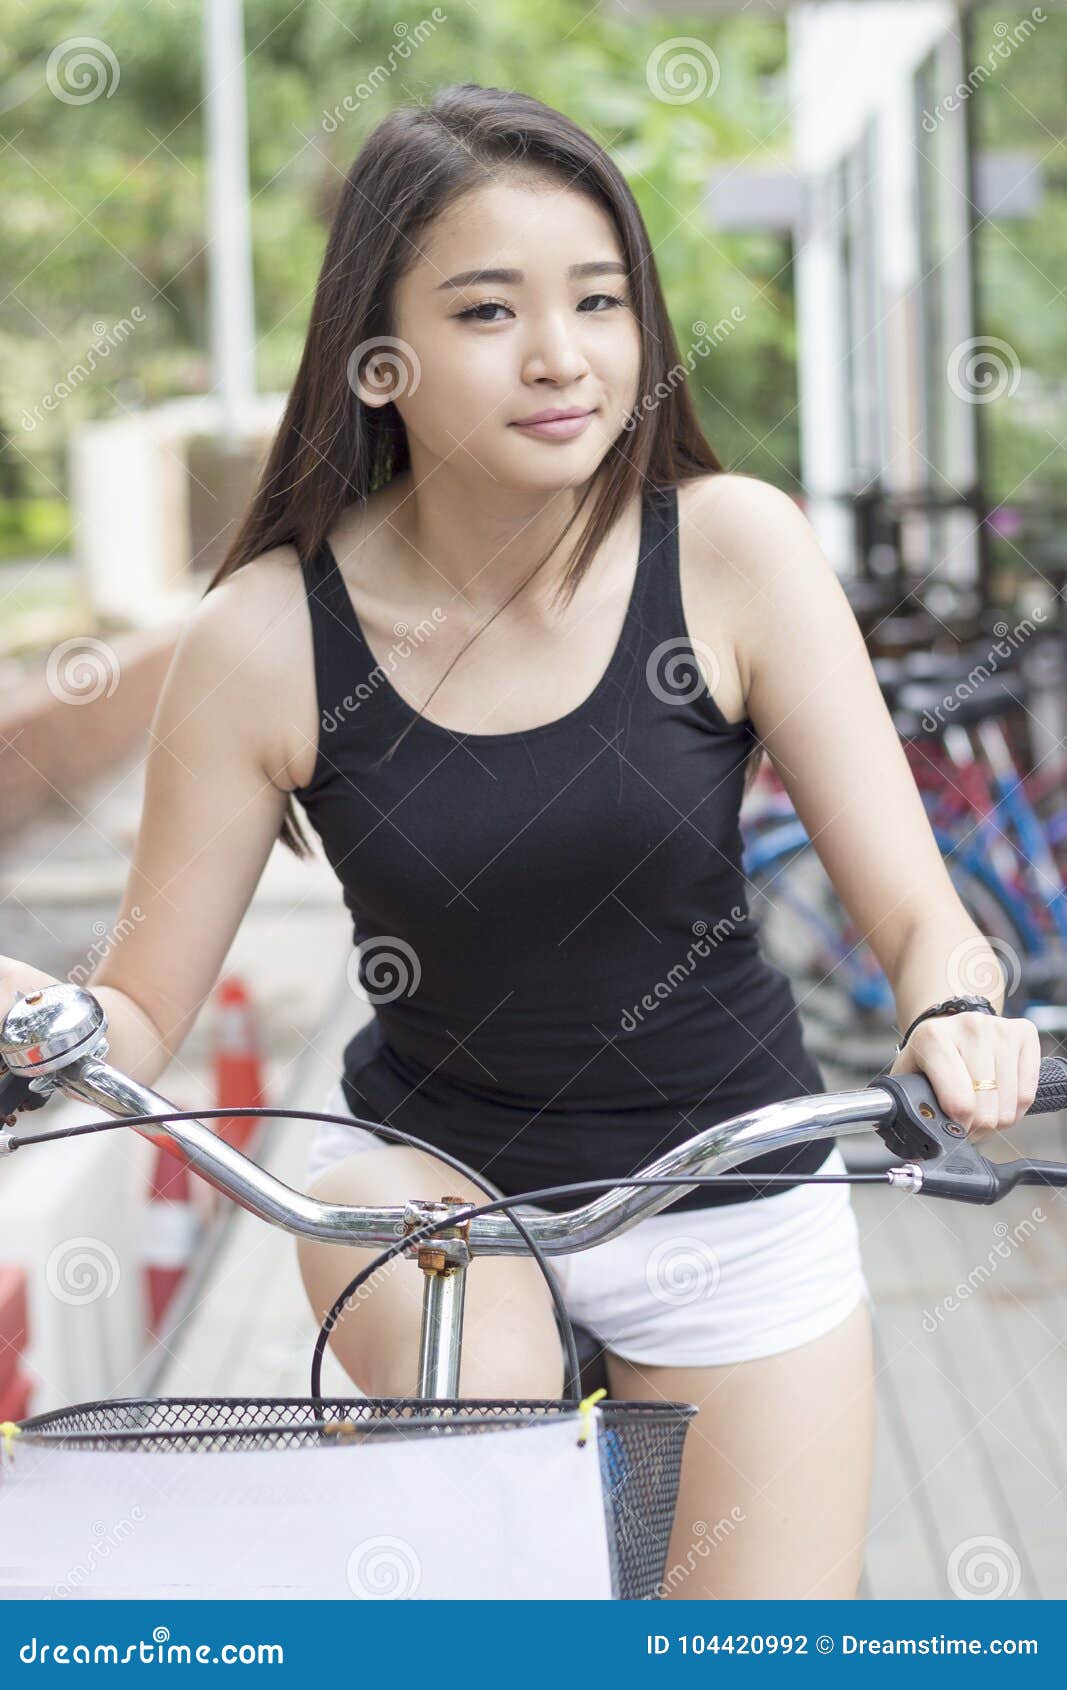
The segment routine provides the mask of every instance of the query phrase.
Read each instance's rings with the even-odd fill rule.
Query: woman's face
[[[394,399],[407,430],[415,474],[420,477],[447,459],[467,478],[475,475],[512,488],[546,489],[582,485],[593,475],[636,404],[641,342],[621,248],[611,218],[586,195],[547,181],[510,179],[473,190],[435,222],[395,292],[394,328],[401,345],[386,355],[385,372],[395,360],[396,387],[365,391]],[[592,413],[579,431],[568,436],[539,435],[515,424],[540,412],[559,409]],[[505,271],[511,274],[471,279],[471,272]]]

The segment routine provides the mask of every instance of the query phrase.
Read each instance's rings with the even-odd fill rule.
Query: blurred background
[[[335,196],[364,136],[388,110],[457,80],[520,88],[563,110],[602,141],[629,179],[649,228],[690,385],[707,434],[726,466],[769,479],[800,501],[847,588],[955,884],[1004,968],[1012,1012],[1034,1017],[1052,1054],[1067,1026],[1067,790],[1063,581],[1067,577],[1066,12],[1055,0],[1031,7],[938,0],[707,0],[701,4],[501,0],[422,10],[387,0],[198,0],[36,5],[1,0],[3,211],[0,234],[0,951],[78,981],[122,938],[115,919],[139,820],[146,732],[177,633],[227,548],[294,376]],[[879,1316],[880,1464],[865,1587],[868,1596],[1067,1596],[1067,1452],[1062,1433],[1067,1229],[1055,1191],[975,1212],[855,1189]],[[74,1399],[145,1390],[305,1391],[313,1336],[290,1242],[165,1165],[144,1139],[114,1131],[0,1162],[0,1419]],[[158,1088],[180,1106],[318,1106],[366,1005],[353,990],[348,923],[332,871],[276,848],[211,1002]],[[768,765],[743,814],[751,897],[770,957],[792,977],[809,1041],[831,1086],[864,1085],[893,1059],[893,1000]],[[232,1123],[234,1139],[299,1184],[310,1123]],[[1018,1127],[986,1154],[1065,1155],[1060,1117]],[[960,955],[952,991],[989,991],[981,955]],[[856,1168],[889,1165],[874,1136],[845,1150]],[[88,1113],[58,1101],[34,1125]]]

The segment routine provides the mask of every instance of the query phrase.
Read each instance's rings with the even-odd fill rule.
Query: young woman
[[[892,980],[902,1029],[953,991],[961,954],[998,968],[951,887],[841,586],[792,498],[763,481],[725,471],[698,428],[643,221],[622,175],[597,143],[561,114],[524,95],[464,85],[388,116],[363,146],[342,188],[292,396],[245,524],[177,648],[153,726],[142,827],[124,904],[143,912],[91,982],[111,1017],[113,1060],[150,1084],[180,1045],[223,960],[275,840],[306,850],[292,802],[301,803],[343,885],[373,1018],[350,1040],[334,1108],[409,1131],[432,1149],[391,1145],[364,1126],[322,1128],[312,1145],[311,1190],[344,1204],[480,1193],[431,1152],[446,1149],[507,1193],[577,1178],[622,1176],[703,1128],[747,1108],[826,1087],[802,1040],[789,982],[763,959],[744,900],[737,815],[747,770],[768,751],[848,908]],[[745,1164],[754,1184],[698,1189],[610,1244],[554,1261],[569,1307],[605,1344],[613,1397],[692,1400],[701,1410],[689,1433],[671,1556],[673,1596],[853,1597],[862,1563],[873,1427],[870,1312],[847,1185],[761,1186],[758,1174],[843,1169],[831,1138]],[[1001,992],[984,1012],[926,1016],[893,1066],[926,1072],[944,1108],[969,1127],[1009,1126],[1036,1092],[1039,1042],[1031,1023],[1000,1017]],[[555,1396],[564,1379],[550,1299],[533,1262],[484,1259],[468,1287],[462,1395]],[[411,1392],[421,1291],[415,1275],[390,1273],[332,1341],[352,1379],[373,1395]],[[368,1254],[307,1242],[299,1263],[318,1317]],[[46,977],[8,961],[5,999]]]

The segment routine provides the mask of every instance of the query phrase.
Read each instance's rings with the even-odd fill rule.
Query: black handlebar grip
[[[1067,1109],[1067,1059],[1055,1057],[1046,1057],[1040,1063],[1038,1090],[1033,1102],[1027,1111],[1027,1115],[1049,1113]]]

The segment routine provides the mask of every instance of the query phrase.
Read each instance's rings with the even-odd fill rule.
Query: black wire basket
[[[62,1449],[230,1451],[356,1445],[375,1438],[474,1434],[507,1425],[524,1426],[537,1417],[576,1411],[575,1400],[356,1398],[122,1398],[77,1404],[19,1421],[21,1436],[35,1444]],[[601,1400],[600,1461],[616,1596],[627,1601],[661,1598],[686,1430],[697,1409],[693,1404]]]

